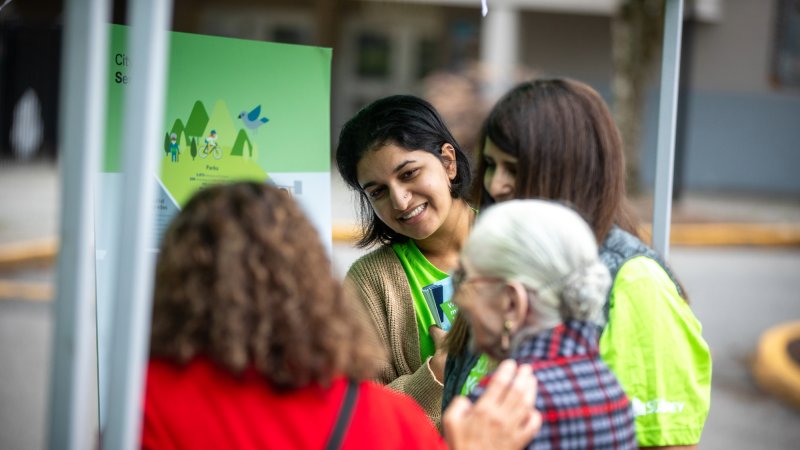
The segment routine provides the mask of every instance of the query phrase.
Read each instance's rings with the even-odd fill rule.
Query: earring
[[[504,352],[508,352],[510,345],[510,335],[513,324],[510,320],[505,320],[503,326],[503,330],[501,336],[501,348]]]

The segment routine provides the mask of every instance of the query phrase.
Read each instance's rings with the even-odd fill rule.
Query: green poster
[[[329,209],[330,188],[325,184],[330,168],[330,79],[331,49],[172,32],[169,39],[170,47],[162,132],[163,142],[156,148],[143,148],[139,151],[157,151],[161,157],[157,236],[161,236],[167,223],[195,191],[209,184],[240,179],[275,182],[294,194],[321,230],[330,230],[329,222],[318,213]],[[112,24],[109,69],[108,119],[103,170],[107,175],[122,171],[123,104],[131,66],[138,62],[129,59],[126,49],[127,27]]]
[[[157,152],[161,159],[159,173],[153,174],[158,183],[153,251],[157,247],[165,228],[194,192],[210,184],[236,180],[253,180],[274,183],[287,191],[297,200],[319,232],[323,242],[331,249],[330,164],[330,87],[331,49],[252,41],[173,32],[170,36],[161,143],[144,143],[135,152]],[[131,60],[126,52],[127,26],[111,25],[111,42],[108,63],[109,86],[103,162],[96,193],[96,217],[98,346],[101,422],[105,419],[105,393],[109,390],[106,372],[111,336],[111,313],[114,300],[110,279],[114,269],[110,266],[121,226],[119,222],[122,193],[122,142],[125,129],[123,107],[132,65],[148,62]]]
[[[217,131],[217,143],[221,146],[222,156],[215,160],[235,171],[245,168],[245,162],[253,161],[261,167],[284,172],[323,172],[329,170],[329,113],[331,49],[234,39],[174,32],[170,34],[170,53],[165,104],[164,133],[179,134],[180,162],[206,162],[198,155],[192,158],[189,144],[194,138],[199,151],[212,129]],[[120,117],[130,64],[125,49],[127,27],[114,25],[112,29],[112,55],[110,62],[109,118]],[[118,151],[123,123],[109,121],[104,172],[120,172],[120,155]]]

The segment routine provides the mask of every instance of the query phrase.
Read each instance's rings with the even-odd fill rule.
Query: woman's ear
[[[507,301],[503,315],[504,321],[509,321],[512,325],[511,333],[514,333],[527,322],[527,316],[529,312],[529,295],[528,291],[522,283],[514,281],[506,283],[505,290]]]
[[[456,151],[453,145],[449,143],[444,143],[440,149],[441,157],[449,179],[452,180],[456,177],[457,173],[456,155]]]

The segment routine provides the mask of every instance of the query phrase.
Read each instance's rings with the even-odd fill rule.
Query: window
[[[391,49],[389,40],[387,36],[371,32],[363,32],[357,36],[357,75],[363,78],[370,78],[383,80],[388,78],[390,70],[390,56]]]
[[[800,87],[800,0],[779,0],[778,5],[775,44],[774,48],[772,74],[774,84],[780,87]]]
[[[272,31],[270,41],[291,44],[312,45],[312,40],[310,34],[302,27],[286,25],[276,25]]]
[[[423,39],[418,42],[418,63],[417,78],[421,79],[430,74],[435,69],[438,59],[439,54],[438,53],[439,48],[436,41],[432,39]]]

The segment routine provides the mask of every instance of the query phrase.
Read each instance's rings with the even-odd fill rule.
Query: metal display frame
[[[106,93],[106,57],[109,44],[109,0],[70,0],[65,5],[64,66],[61,91],[64,99],[60,113],[61,189],[62,208],[51,373],[48,440],[50,449],[80,450],[96,447],[98,436],[91,433],[90,385],[92,366],[93,336],[96,329],[94,310],[95,273],[93,200],[102,144]],[[154,263],[147,244],[151,241],[156,182],[152,175],[158,172],[157,152],[141,152],[142,147],[160,148],[168,43],[168,30],[172,12],[172,1],[143,0],[128,2],[128,15],[131,19],[130,50],[132,65],[124,112],[127,125],[123,140],[124,176],[122,228],[114,263],[117,299],[114,315],[112,352],[110,375],[115,387],[109,390],[107,427],[102,434],[102,449],[133,449],[138,445],[151,309]],[[653,248],[668,259],[675,138],[684,0],[666,0],[666,7],[662,61],[652,239]]]

